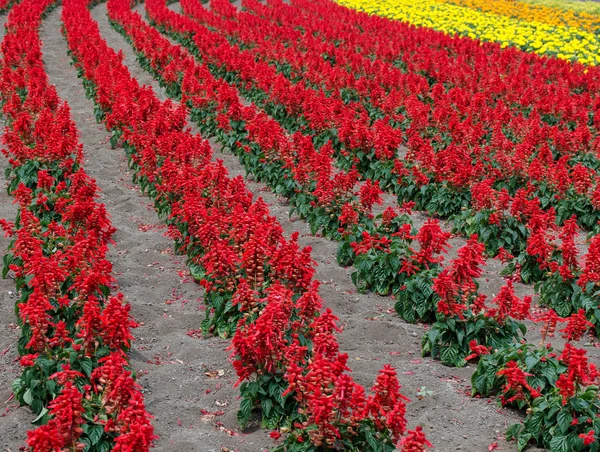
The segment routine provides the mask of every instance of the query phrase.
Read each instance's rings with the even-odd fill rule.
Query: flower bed
[[[18,346],[24,373],[12,385],[19,403],[29,406],[37,417],[34,422],[38,427],[28,432],[27,446],[34,451],[74,450],[103,451],[107,450],[148,451],[154,438],[152,426],[127,356],[132,338],[130,328],[137,326],[129,314],[130,307],[120,294],[111,294],[114,281],[106,255],[114,230],[103,205],[97,202],[98,191],[94,182],[82,168],[83,153],[67,104],[60,101],[44,72],[38,30],[44,14],[57,5],[53,0],[34,1],[25,0],[13,7],[8,18],[7,33],[2,46],[3,55],[0,87],[3,113],[7,122],[3,138],[11,167],[7,171],[10,193],[19,207],[15,224],[3,221],[2,226],[13,239],[9,251],[4,257],[3,277],[13,273],[19,296],[15,307],[22,333]]]

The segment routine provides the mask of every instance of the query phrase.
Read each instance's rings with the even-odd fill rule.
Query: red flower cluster
[[[593,325],[586,318],[584,309],[579,309],[578,312],[562,320],[567,322],[567,326],[563,330],[559,330],[563,333],[562,337],[568,341],[579,341],[583,336]]]
[[[559,360],[567,366],[567,371],[561,374],[555,385],[563,397],[563,405],[565,405],[568,399],[574,396],[580,386],[585,386],[595,384],[599,374],[594,364],[588,362],[585,350],[575,348],[568,342],[559,358]]]
[[[587,284],[591,283],[595,285],[600,283],[600,235],[596,235],[591,239],[587,253],[585,256],[585,264],[582,272],[577,282],[582,288],[586,288]]]
[[[539,391],[531,387],[526,381],[526,377],[533,375],[523,371],[515,361],[511,361],[506,364],[504,369],[500,371],[496,374],[504,377],[506,381],[503,390],[504,394],[501,398],[503,404],[509,404],[517,400],[527,400],[524,391],[526,388],[532,398],[536,398],[540,396]],[[513,395],[507,399],[506,395],[511,392]]]
[[[485,264],[485,260],[483,257],[484,245],[477,240],[477,236],[472,236],[466,245],[458,251],[458,257],[435,278],[433,288],[440,298],[438,305],[438,311],[448,317],[457,316],[464,318],[464,312],[468,307],[467,303],[477,291],[477,287],[475,279],[481,276],[483,272],[481,266]]]
[[[582,438],[585,446],[589,445],[595,442],[596,441],[595,432],[593,429],[589,430],[587,434],[582,433],[578,437]]]
[[[495,318],[499,323],[503,323],[506,318],[510,317],[517,320],[524,320],[530,318],[530,309],[532,300],[532,296],[526,296],[521,300],[514,294],[514,290],[512,282],[508,281],[506,285],[501,288],[500,291],[493,301],[496,306],[495,308],[488,308],[486,315]]]
[[[469,343],[469,347],[472,352],[473,353],[469,355],[464,359],[467,361],[474,359],[482,355],[485,355],[490,354],[490,347],[482,346],[483,345],[478,345],[476,340],[471,340]]]
[[[424,452],[428,447],[432,447],[432,445],[427,439],[420,426],[417,426],[414,431],[409,431],[405,437],[401,441],[402,452]]]
[[[0,91],[4,100],[3,113],[8,119],[3,141],[7,148],[3,151],[11,162],[11,192],[19,206],[19,217],[15,224],[2,223],[14,239],[7,260],[22,294],[17,309],[25,346],[20,348],[23,375],[15,394],[22,403],[30,404],[37,414],[47,405],[50,419],[48,423],[28,433],[28,446],[35,451],[82,450],[89,439],[86,432],[97,427],[102,432],[111,423],[118,426],[117,434],[102,439],[113,446],[120,442],[130,451],[147,451],[154,437],[149,415],[145,409],[140,391],[127,370],[126,352],[132,338],[130,328],[135,326],[122,295],[110,296],[112,265],[105,257],[114,231],[103,204],[96,202],[98,191],[95,183],[82,168],[82,150],[67,104],[61,102],[44,72],[38,31],[43,13],[54,4],[53,0],[25,0],[13,8],[8,18],[7,33],[2,44],[4,58],[1,62]],[[131,380],[128,386],[107,395],[94,385],[93,373],[105,366],[94,362],[108,353],[118,356],[123,364],[106,377],[105,384],[112,385],[126,378]],[[122,415],[132,407],[129,400],[137,399],[138,419]],[[119,431],[143,430],[143,434],[128,439],[120,437]],[[38,393],[37,387],[57,388],[52,392]],[[117,397],[126,397],[122,404],[114,405]],[[48,369],[61,370],[48,376]],[[26,385],[35,380],[36,388]]]

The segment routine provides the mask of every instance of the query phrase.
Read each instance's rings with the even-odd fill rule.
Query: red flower
[[[575,395],[579,386],[594,384],[598,376],[598,372],[594,364],[588,362],[585,350],[575,348],[568,342],[559,358],[567,367],[567,371],[560,376],[556,383],[556,386],[563,397],[563,405],[567,404],[567,400]]]
[[[589,328],[593,327],[593,324],[588,321],[586,317],[584,309],[580,308],[577,313],[576,313],[562,320],[567,322],[567,325],[564,329],[560,330],[563,334],[562,337],[568,341],[576,341],[580,340],[585,333]]]
[[[73,384],[71,381],[67,381],[64,386],[60,394],[49,404],[51,419],[48,425],[41,427],[37,430],[32,432],[28,432],[28,444],[33,450],[40,451],[56,451],[81,447],[77,440],[84,431],[80,426],[86,422],[82,419],[83,408],[81,403],[82,399],[82,395]],[[46,446],[46,450],[41,448]]]
[[[596,441],[595,432],[594,430],[589,430],[586,435],[583,433],[578,436],[582,438],[585,446],[589,445],[595,442]]]
[[[400,392],[401,387],[398,382],[396,370],[387,364],[380,371],[372,390],[375,394],[367,400],[366,411],[373,419],[376,425],[380,425],[380,419],[385,419],[387,426],[391,431],[395,440],[399,441],[400,437],[405,433],[406,423],[405,415],[406,413],[405,402],[410,401],[407,397],[403,396]]]
[[[37,354],[28,354],[21,357],[20,362],[21,366],[27,367],[35,365],[35,361],[39,355],[39,353],[35,353]]]
[[[435,219],[428,219],[418,231],[416,238],[419,243],[419,252],[415,255],[414,259],[418,265],[424,265],[427,269],[429,264],[440,263],[443,258],[438,254],[446,253],[449,248],[448,241],[451,236],[451,232],[445,232],[441,229],[439,221]]]
[[[365,210],[370,211],[374,204],[381,204],[382,200],[381,196],[383,193],[379,186],[379,181],[372,182],[369,178],[362,186],[359,191],[360,197],[360,202],[362,206]]]
[[[415,430],[409,431],[405,437],[401,440],[400,444],[402,452],[423,452],[429,447],[433,447],[431,443],[427,439],[425,435],[422,430],[422,426],[417,426]]]
[[[341,225],[346,227],[350,227],[358,223],[359,217],[358,213],[355,209],[351,203],[347,203],[343,205],[339,219]]]
[[[515,361],[509,361],[506,365],[504,369],[501,370],[496,374],[504,377],[506,381],[503,390],[504,395],[501,398],[503,404],[511,403],[517,400],[526,400],[524,390],[525,389],[529,390],[531,397],[536,398],[540,396],[539,392],[530,386],[527,382],[526,377],[533,375],[528,373],[527,373],[522,370]],[[507,399],[506,396],[511,391],[514,395]]]
[[[582,273],[577,282],[577,283],[585,292],[587,283],[592,283],[596,284],[600,282],[600,235],[595,235],[591,240],[589,245],[587,254],[585,256],[585,266]]]
[[[485,355],[490,353],[491,347],[486,347],[482,345],[478,345],[476,340],[471,340],[469,343],[469,347],[470,349],[473,353],[469,355],[464,359],[467,361],[478,357],[481,355]]]
[[[31,449],[32,452],[62,452],[64,449],[64,440],[63,436],[57,428],[55,424],[51,423],[27,432],[28,439],[27,444]]]
[[[513,284],[509,280],[506,285],[501,288],[498,294],[493,301],[498,307],[489,309],[487,315],[496,319],[498,322],[503,323],[508,316],[517,320],[523,320],[529,318],[529,314],[532,297],[528,295],[521,300],[514,294]]]

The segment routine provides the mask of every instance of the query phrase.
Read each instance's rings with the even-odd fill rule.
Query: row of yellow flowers
[[[522,0],[526,3],[533,5],[539,5],[563,10],[567,10],[579,13],[584,13],[592,15],[600,15],[600,3],[590,0],[585,1],[577,0]]]
[[[564,26],[580,28],[591,33],[600,29],[600,16],[589,14],[582,12],[577,13],[571,10],[563,9],[542,5],[534,5],[526,3],[522,1],[506,0],[438,0],[441,2],[462,6],[482,12],[495,14],[514,18],[532,22],[538,22],[558,26]]]
[[[503,47],[514,46],[526,51],[546,55],[553,55],[564,60],[575,60],[587,65],[596,65],[600,63],[600,39],[594,34],[577,27],[554,25],[537,21],[527,21],[501,15],[478,11],[467,7],[444,3],[440,0],[336,0],[341,4],[351,8],[378,15],[445,32],[452,35],[456,34],[484,41],[499,42]]]

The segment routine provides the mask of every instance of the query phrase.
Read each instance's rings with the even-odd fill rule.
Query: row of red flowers
[[[147,451],[154,437],[152,425],[126,354],[132,338],[130,328],[136,327],[122,294],[110,295],[114,281],[111,264],[105,257],[114,231],[103,204],[97,202],[98,191],[94,182],[81,167],[83,155],[68,105],[60,101],[44,70],[38,29],[43,16],[56,5],[55,0],[24,0],[9,13],[0,66],[0,89],[3,113],[7,123],[3,139],[11,166],[7,174],[10,181],[9,190],[19,207],[15,224],[2,220],[2,226],[8,235],[14,238],[4,260],[3,276],[13,272],[19,294],[16,309],[22,334],[18,346],[24,373],[12,384],[17,399],[31,408],[37,416],[34,424],[41,426],[27,433],[30,450],[42,452],[70,450],[104,451],[109,449],[124,451]]]
[[[300,250],[296,235],[289,241],[284,238],[282,230],[262,200],[253,200],[241,178],[229,179],[221,163],[210,161],[212,153],[207,142],[185,130],[186,107],[160,102],[149,88],[139,86],[122,64],[120,56],[106,45],[86,8],[86,0],[70,0],[64,2],[63,17],[67,39],[89,94],[98,103],[97,115],[114,134],[114,143],[123,142],[141,187],[154,198],[159,214],[166,219],[180,251],[187,253],[192,272],[204,287],[209,316],[203,324],[204,334],[232,335],[233,362],[240,378],[242,397],[239,419],[243,425],[254,407],[261,407],[263,426],[292,428],[284,447],[336,447],[341,444],[367,450],[374,441],[380,447],[388,448],[402,441],[406,449],[421,450],[427,442],[418,431],[403,438],[406,426],[404,397],[400,395],[395,371],[386,366],[380,373],[371,396],[366,396],[363,388],[352,381],[346,365],[347,356],[339,352],[335,337],[336,319],[330,311],[322,308],[309,249]],[[128,0],[108,3],[110,15],[125,24],[131,19]]]

